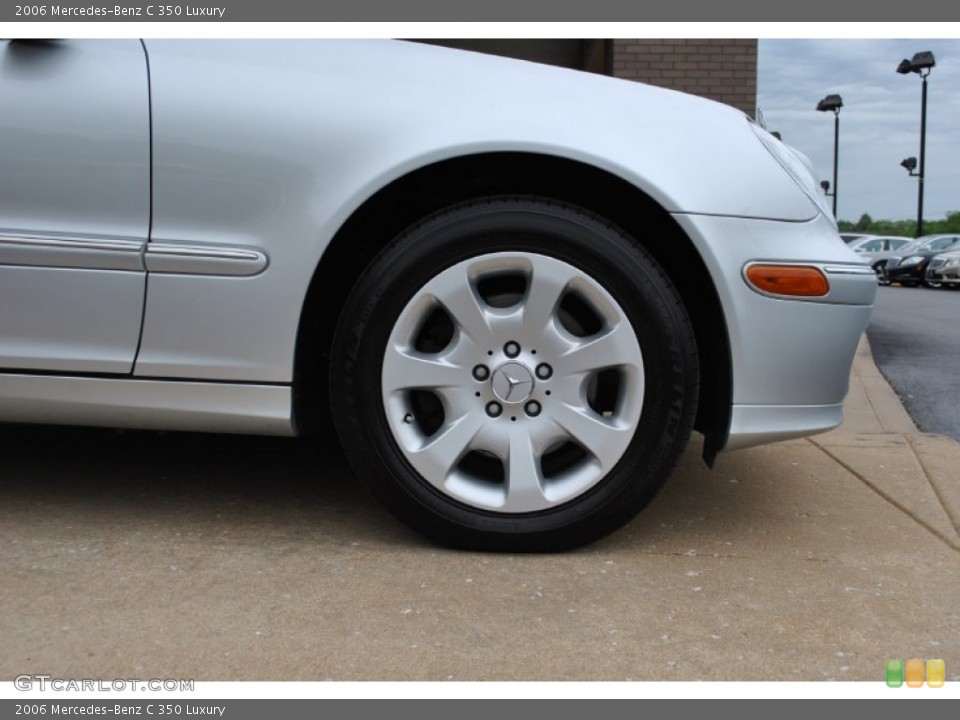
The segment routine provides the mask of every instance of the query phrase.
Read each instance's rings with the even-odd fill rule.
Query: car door
[[[0,370],[78,373],[130,373],[136,353],[142,319],[145,285],[143,254],[149,231],[150,205],[150,138],[148,76],[144,51],[139,41],[64,40],[60,41],[0,41]]]

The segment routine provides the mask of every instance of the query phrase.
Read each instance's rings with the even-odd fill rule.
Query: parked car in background
[[[840,424],[851,364],[876,294],[875,277],[838,238],[837,226],[804,157],[730,106],[674,91],[581,72],[401,41],[77,40],[0,41],[0,421],[306,436],[335,430],[357,475],[398,518],[437,541],[461,547],[508,551],[559,550],[592,541],[631,520],[669,478],[694,429],[703,433],[703,458],[711,465],[719,452],[823,432]]]
[[[840,233],[840,236],[843,241],[849,245],[850,244],[858,240],[866,238],[874,237],[875,236],[870,234],[856,233]]]
[[[881,256],[885,257],[894,254],[900,249],[913,242],[912,238],[897,236],[869,236],[853,240],[847,246],[870,264]]]
[[[926,273],[926,280],[928,284],[935,286],[940,283],[943,287],[955,288],[960,287],[960,250],[952,250],[935,256],[929,262]]]
[[[933,257],[942,252],[953,248],[960,249],[960,235],[933,235],[919,238],[913,243],[902,248],[898,251],[898,255],[893,255],[886,260],[884,270],[888,282],[896,282],[905,286],[912,287],[923,284],[929,287],[939,287],[937,281],[929,281],[926,277],[927,267]]]

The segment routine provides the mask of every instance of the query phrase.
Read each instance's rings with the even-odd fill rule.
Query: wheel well
[[[571,203],[597,213],[639,240],[662,266],[679,291],[692,320],[701,362],[700,394],[695,428],[706,436],[704,458],[709,465],[727,440],[732,392],[729,343],[723,313],[715,287],[704,264],[688,237],[661,206],[628,182],[589,165],[550,156],[521,153],[489,153],[444,161],[412,172],[379,191],[354,212],[328,246],[315,273],[305,303],[299,331],[295,369],[295,416],[300,432],[309,433],[329,423],[327,376],[330,343],[344,302],[359,276],[383,247],[407,227],[426,216],[452,204],[484,196],[508,194],[537,195]]]

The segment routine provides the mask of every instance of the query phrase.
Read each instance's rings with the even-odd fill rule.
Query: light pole
[[[921,76],[922,82],[921,117],[920,154],[918,170],[916,174],[918,178],[918,186],[917,237],[923,236],[923,209],[925,165],[926,110],[927,106],[927,78],[935,64],[935,59],[933,53],[929,51],[923,51],[915,54],[911,60],[903,59],[897,68],[899,74],[915,73]],[[907,167],[909,173],[913,175],[912,168]],[[900,164],[907,168],[906,160]]]
[[[818,102],[816,109],[817,111],[828,112],[832,111],[835,116],[835,128],[834,147],[833,170],[833,193],[832,191],[833,204],[832,208],[835,219],[837,215],[838,160],[839,134],[839,118],[840,110],[843,106],[841,95],[833,94],[827,96]]]

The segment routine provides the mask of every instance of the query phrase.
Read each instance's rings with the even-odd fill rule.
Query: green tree
[[[865,212],[856,223],[848,220],[838,220],[838,226],[841,232],[852,232],[909,237],[914,237],[916,229],[916,219],[889,220],[885,219],[875,220]],[[924,220],[924,232],[929,235],[940,234],[960,234],[960,211],[950,211],[945,214],[945,218],[940,220]]]
[[[954,211],[946,213],[946,218],[943,222],[943,228],[942,232],[947,233],[960,233],[960,211]]]

